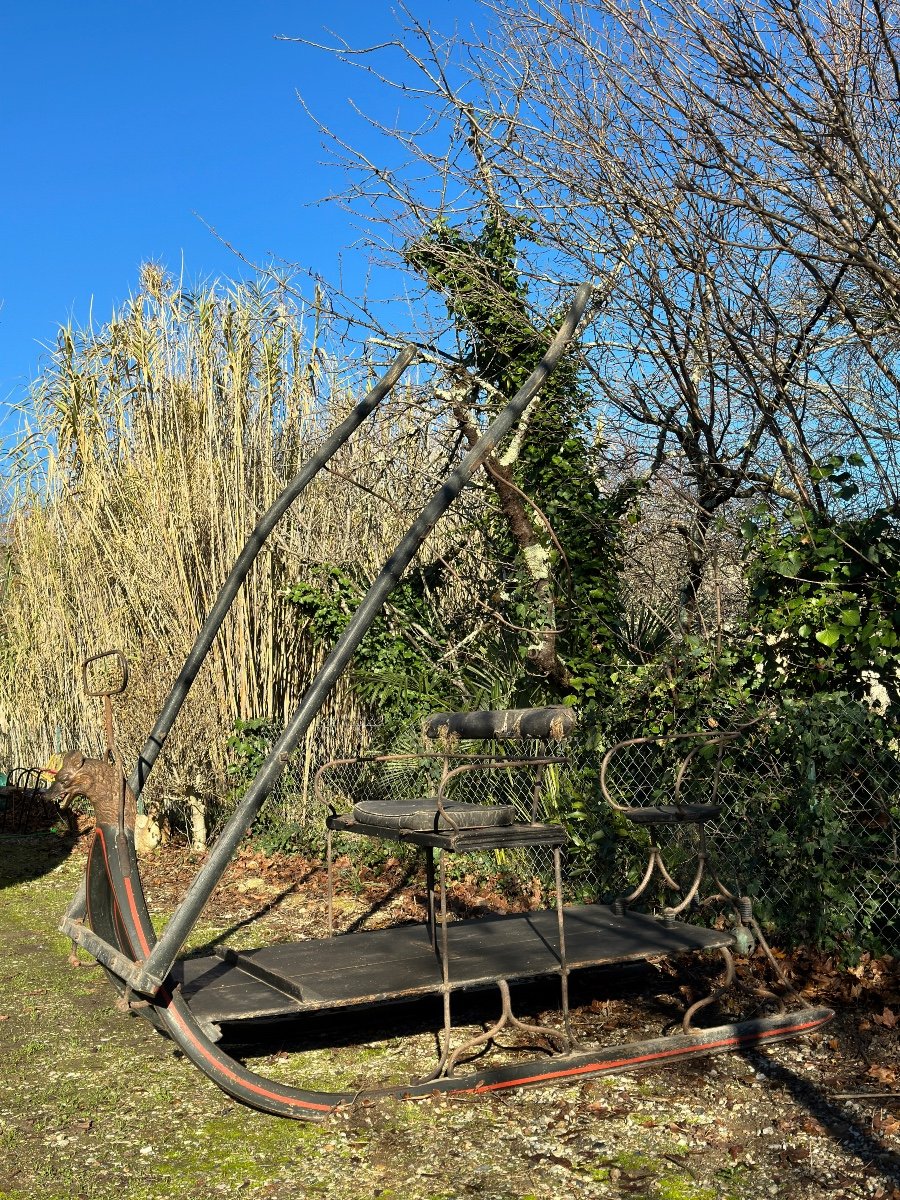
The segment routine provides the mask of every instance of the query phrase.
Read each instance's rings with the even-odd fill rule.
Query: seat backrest
[[[602,795],[612,808],[621,812],[643,806],[674,805],[678,807],[691,802],[690,791],[699,788],[704,804],[717,804],[724,756],[727,747],[742,737],[763,718],[758,718],[727,730],[719,727],[626,739],[611,746],[601,758],[600,785]]]
[[[7,782],[8,786],[18,788],[22,790],[44,790],[46,786],[41,777],[41,769],[34,767],[14,767],[9,772]]]
[[[559,705],[530,709],[494,710],[471,712],[434,714],[425,720],[422,730],[425,738],[432,741],[454,742],[463,739],[494,740],[514,740],[537,739],[560,741],[569,736],[577,722],[575,711],[569,707]]]

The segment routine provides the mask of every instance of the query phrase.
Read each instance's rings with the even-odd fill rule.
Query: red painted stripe
[[[161,990],[161,998],[166,1002],[166,1015],[178,1024],[185,1036],[217,1071],[245,1089],[263,1097],[291,1106],[328,1112],[333,1110],[336,1105],[319,1104],[271,1091],[245,1080],[221,1062],[218,1056],[211,1052],[206,1042],[197,1038],[179,1013],[171,1008],[168,1002],[172,999],[168,992]],[[134,892],[129,878],[126,874],[124,881],[132,916],[140,938],[145,955],[150,953],[143,930],[141,917],[137,907]]]
[[[655,1062],[722,1047],[761,1042],[778,1036],[810,1030],[822,1024],[825,1018],[818,1018],[814,1020],[781,1027],[754,1035],[737,1035],[691,1046],[634,1056],[630,1058],[606,1061],[601,1060],[581,1066],[503,1081],[498,1083],[477,1085],[472,1088],[458,1089],[458,1094],[479,1093],[589,1074],[599,1069],[610,1070],[642,1063]],[[331,1111],[338,1106],[312,1103],[282,1096],[245,1081],[218,1062],[208,1051],[205,1045],[194,1037],[178,1012],[171,1012],[171,1017],[176,1020],[186,1035],[203,1055],[220,1071],[244,1087],[260,1095],[298,1106],[323,1111]]]
[[[93,931],[94,926],[91,908],[89,883],[90,879],[92,857],[96,843],[96,834],[92,838],[88,853],[85,871],[85,907],[88,924]]]
[[[125,874],[124,882],[132,915],[134,919],[134,923],[137,930],[140,943],[145,959],[150,953],[150,948],[147,941],[143,927],[143,923],[138,912],[130,878]]]
[[[738,1035],[692,1046],[650,1053],[619,1060],[599,1061],[586,1065],[498,1083],[479,1085],[474,1088],[464,1090],[478,1092],[496,1090],[507,1087],[521,1086],[553,1079],[579,1076],[599,1069],[610,1070],[644,1063],[660,1061],[698,1052],[704,1052],[718,1048],[758,1042],[778,1036],[806,1031],[815,1028],[824,1022],[823,1017],[815,1020],[753,1034]]]
[[[168,1015],[178,1023],[185,1035],[205,1058],[213,1065],[217,1072],[232,1080],[243,1088],[256,1094],[288,1105],[325,1112],[333,1111],[340,1102],[333,1104],[324,1104],[312,1102],[270,1091],[265,1088],[245,1080],[226,1066],[208,1049],[207,1044],[196,1037],[179,1013],[168,1009]]]

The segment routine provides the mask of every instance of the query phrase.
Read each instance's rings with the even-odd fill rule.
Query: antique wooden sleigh
[[[669,1062],[693,1056],[766,1044],[820,1027],[833,1015],[828,1009],[805,1007],[797,996],[772,997],[779,1012],[712,1028],[695,1029],[693,1019],[722,989],[688,1007],[679,1032],[651,1040],[604,1048],[579,1045],[569,1025],[569,976],[585,968],[713,950],[724,956],[727,986],[734,976],[731,948],[740,930],[760,932],[742,898],[719,894],[734,910],[739,929],[717,929],[679,919],[699,894],[701,871],[686,899],[657,916],[633,910],[654,872],[667,872],[654,837],[643,886],[612,905],[563,906],[560,852],[567,834],[561,825],[543,820],[536,801],[529,812],[502,805],[466,804],[451,797],[450,784],[475,767],[496,772],[539,771],[560,758],[554,751],[571,727],[573,713],[565,709],[438,715],[429,729],[445,766],[435,795],[398,801],[365,798],[328,819],[329,857],[332,832],[404,842],[420,848],[427,864],[428,915],[424,923],[187,958],[182,949],[212,892],[332,687],[426,536],[486,457],[515,425],[574,336],[592,294],[583,284],[542,362],[428,503],[382,569],[158,938],[153,927],[139,872],[134,829],[140,793],[234,597],[273,526],[319,470],[388,393],[416,355],[406,350],[261,519],[227,579],[127,782],[119,765],[68,755],[57,778],[57,793],[87,795],[94,803],[96,822],[83,885],[60,925],[63,932],[103,965],[119,992],[119,1004],[147,1018],[229,1095],[266,1112],[301,1119],[319,1119],[357,1094],[310,1090],[263,1078],[227,1053],[220,1030],[276,1020],[299,1021],[420,997],[441,997],[444,1005],[438,1062],[426,1077],[379,1092],[415,1098],[438,1092],[481,1092]],[[543,911],[451,921],[447,909],[445,856],[469,850],[525,847],[544,847],[554,858],[554,907]],[[500,991],[501,1015],[490,1028],[454,1047],[451,1002],[457,994],[495,988]],[[524,1022],[513,1014],[510,986],[547,977],[560,981],[560,1019],[553,1025]],[[702,826],[711,811],[691,812],[675,795],[671,811],[621,808],[624,819],[649,827],[677,822]],[[529,1058],[498,1065],[483,1053],[500,1029],[523,1031],[533,1044]],[[540,753],[461,755],[456,741],[467,738],[545,743]],[[547,1051],[534,1057],[535,1038]],[[617,803],[603,774],[609,802]]]

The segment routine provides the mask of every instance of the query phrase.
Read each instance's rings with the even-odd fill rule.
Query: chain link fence
[[[720,805],[720,814],[707,825],[711,865],[726,887],[753,899],[756,913],[786,940],[842,949],[900,953],[900,754],[883,751],[840,766],[783,753],[758,737],[731,745],[717,764],[715,754],[695,755],[681,782],[683,802]],[[300,836],[308,852],[324,845],[324,820],[329,805],[346,812],[360,798],[404,799],[434,796],[440,776],[440,758],[386,762],[345,762],[316,778],[326,760],[390,752],[379,723],[360,723],[335,735],[335,730],[313,730],[302,752],[296,755],[268,803],[263,818],[278,845],[278,831]],[[539,809],[544,819],[563,822],[571,834],[567,857],[567,887],[574,898],[609,900],[633,886],[643,870],[650,836],[647,829],[622,818],[602,799],[598,768],[605,745],[598,731],[581,731],[556,750],[566,761],[547,767],[539,781]],[[676,753],[672,746],[640,746],[620,757],[610,784],[635,804],[672,804],[675,775],[685,753]],[[455,798],[481,803],[512,803],[525,818],[533,811],[535,771],[512,769],[463,775],[455,783]],[[527,879],[550,879],[551,857],[545,848],[480,855],[473,869]],[[695,825],[659,830],[664,855],[679,878],[689,878],[696,862],[697,832]],[[512,757],[546,752],[546,746],[517,744]],[[406,738],[398,751],[409,755],[412,741]],[[348,853],[354,853],[353,839],[346,838]]]
[[[865,753],[838,768],[806,754],[791,754],[771,747],[763,736],[729,744],[719,760],[714,744],[692,759],[681,781],[681,802],[719,807],[720,813],[707,824],[711,866],[728,890],[751,897],[758,915],[790,940],[807,941],[827,947],[847,946],[896,952],[900,947],[900,756],[890,752]],[[635,804],[672,804],[677,773],[686,760],[685,742],[635,746],[616,758],[611,786],[619,790],[619,799]],[[683,827],[661,831],[664,854],[683,858],[683,876],[687,875],[696,846],[696,830]],[[624,830],[616,857],[639,850],[634,830]],[[619,862],[625,876],[633,879],[635,868]],[[605,834],[611,825],[602,815],[598,818]]]

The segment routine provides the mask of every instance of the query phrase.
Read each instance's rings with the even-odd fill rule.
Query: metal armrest
[[[475,766],[481,763],[487,763],[500,756],[479,753],[431,751],[390,754],[377,754],[353,756],[330,760],[323,764],[317,769],[313,783],[313,795],[316,800],[322,801],[322,780],[325,773],[338,767],[370,763],[411,762],[430,760],[454,761],[463,759]]]
[[[687,753],[679,765],[674,778],[672,798],[674,808],[686,810],[695,806],[687,805],[682,799],[682,788],[688,769],[698,753],[707,745],[717,746],[718,752],[712,794],[712,807],[717,798],[722,755],[726,744],[741,737],[753,726],[764,720],[767,713],[729,731],[715,728],[625,739],[610,747],[601,759],[600,776],[600,786],[603,797],[613,810],[626,815],[632,812],[635,806],[625,805],[614,799],[608,783],[609,764],[615,755],[628,747],[640,745],[655,745],[664,746],[681,740],[698,742]]]

